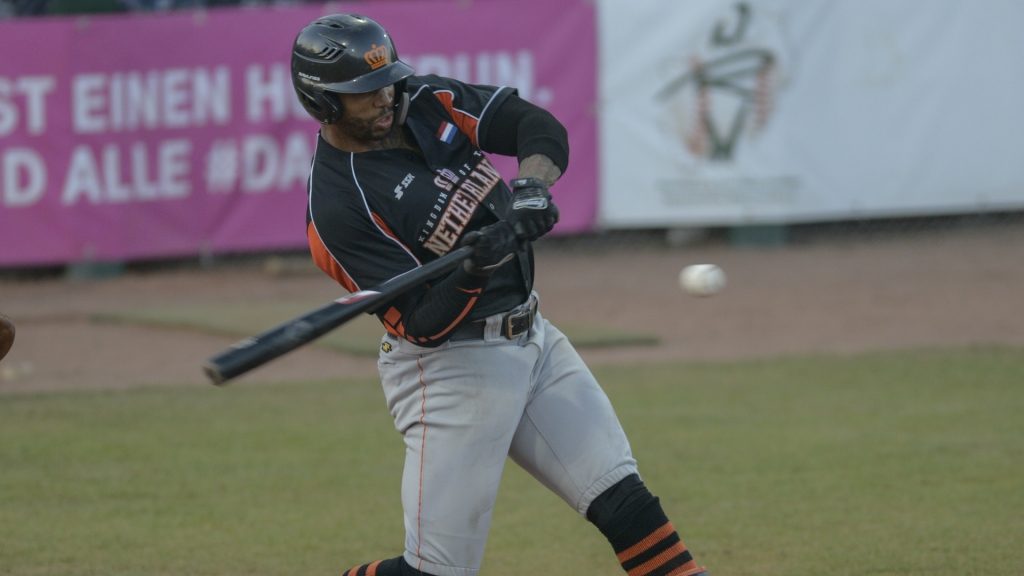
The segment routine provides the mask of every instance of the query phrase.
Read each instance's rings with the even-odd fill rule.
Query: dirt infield
[[[824,235],[771,249],[741,248],[714,241],[672,248],[647,236],[554,241],[538,246],[538,284],[544,314],[558,324],[592,326],[657,336],[659,344],[580,350],[590,363],[659,361],[668,359],[725,360],[817,353],[849,353],[888,349],[999,344],[1024,346],[1024,225],[1014,221],[983,225],[942,227],[908,234]],[[253,307],[290,300],[326,302],[341,292],[302,259],[287,259],[289,274],[268,274],[260,261],[202,268],[180,266],[92,281],[0,279],[0,309],[17,323],[17,342],[0,367],[0,392],[117,388],[166,385],[206,385],[199,367],[204,359],[237,340],[189,330],[97,321],[95,316],[130,308],[249,302]],[[248,382],[375,375],[375,360],[307,346],[245,377]],[[697,299],[680,292],[675,277],[682,266],[700,262],[718,263],[728,274],[727,290],[715,297]]]

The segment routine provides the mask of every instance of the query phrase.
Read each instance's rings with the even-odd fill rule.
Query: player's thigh
[[[442,345],[436,349],[407,345],[393,348],[389,353],[382,353],[378,363],[385,399],[398,431],[403,433],[411,427],[423,424],[428,426],[454,430],[465,436],[462,440],[469,443],[508,440],[516,427],[527,400],[530,388],[529,376],[537,362],[540,353],[533,347],[520,346],[513,342],[491,343],[470,341]]]
[[[518,346],[513,343],[493,344],[471,343],[446,346],[419,354],[402,353],[383,355],[379,364],[385,395],[397,429],[402,433],[406,450],[402,487],[402,500],[405,513],[407,559],[443,572],[452,566],[479,567],[489,530],[492,510],[509,448],[528,398],[530,384],[528,376],[539,355],[537,349]]]
[[[619,480],[636,471],[636,465],[626,436],[609,400],[588,368],[564,335],[548,323],[544,322],[543,354],[534,390],[512,443],[510,454],[516,462],[583,514],[595,497]]]

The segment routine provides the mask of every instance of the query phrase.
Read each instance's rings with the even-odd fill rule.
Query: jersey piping
[[[426,84],[422,86],[411,96],[410,101],[414,101],[424,89],[426,89],[430,88],[430,86]]]
[[[390,239],[412,258],[413,262],[417,267],[421,264],[419,260],[406,245],[397,238],[393,233],[381,227],[379,218],[371,209],[365,193],[360,183],[355,167],[355,153],[349,153],[351,174],[352,174],[353,181],[359,191],[362,202],[370,219],[381,234]]]
[[[480,114],[480,118],[485,117],[491,105],[496,99],[506,88],[505,86],[501,86],[494,93],[485,105],[482,110]],[[475,142],[479,143],[480,139],[479,136],[479,122],[476,129],[476,135]]]
[[[490,106],[500,94],[504,91],[506,87],[502,86],[493,93],[484,106],[479,117],[473,115],[454,106],[455,93],[450,90],[431,90],[437,99],[438,99],[455,122],[459,129],[470,139],[474,146],[479,146],[479,135],[480,119],[485,116]],[[424,85],[420,90],[429,87]]]
[[[307,227],[307,239],[309,243],[312,257],[316,265],[322,270],[341,284],[347,290],[353,293],[361,290],[358,285],[335,258],[331,254],[320,237],[312,220]]]
[[[439,332],[435,334],[416,338],[406,333],[401,313],[397,308],[391,307],[382,316],[383,324],[387,332],[392,335],[409,341],[415,344],[424,344],[444,339],[453,330],[465,319],[472,310],[478,300],[482,290],[478,288],[470,290],[469,289],[457,288],[462,292],[473,295],[467,302],[456,318]]]
[[[316,225],[316,220],[313,213],[313,177],[316,163],[312,162],[307,190],[310,221],[307,227],[307,238],[314,263],[326,273],[337,281],[350,292],[356,292],[362,289],[341,263],[328,249]],[[319,145],[319,141],[314,149],[314,156]]]

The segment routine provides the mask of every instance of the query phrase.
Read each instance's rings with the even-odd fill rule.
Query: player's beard
[[[392,132],[395,126],[393,112],[389,110],[385,113],[371,119],[344,117],[338,122],[340,129],[350,138],[358,141],[370,148],[379,148]],[[377,123],[388,116],[392,118],[391,123],[385,128]]]

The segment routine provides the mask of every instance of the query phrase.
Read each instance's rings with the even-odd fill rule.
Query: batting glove
[[[513,258],[518,247],[519,242],[511,226],[506,221],[501,221],[468,233],[463,238],[461,244],[465,246],[473,246],[473,252],[463,265],[465,270],[471,274],[481,276],[488,276],[495,270]]]
[[[506,219],[511,225],[517,236],[520,240],[534,241],[550,231],[559,219],[559,210],[552,200],[546,184],[538,178],[518,178],[511,181],[512,191],[512,201]]]

